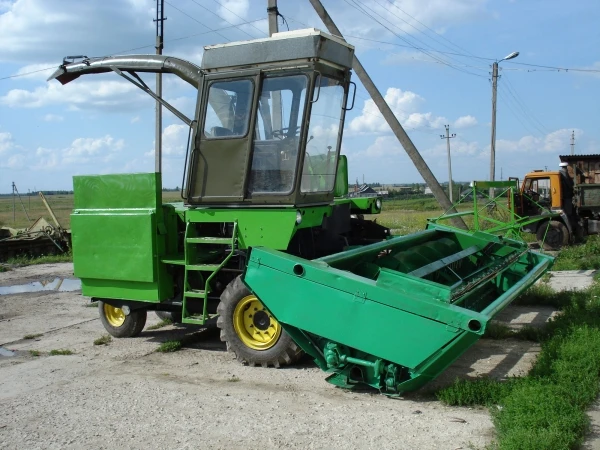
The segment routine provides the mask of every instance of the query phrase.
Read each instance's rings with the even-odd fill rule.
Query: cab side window
[[[233,81],[214,82],[210,85],[204,129],[204,133],[207,139],[213,139],[227,137],[242,137],[247,134],[251,107],[252,107],[253,84],[251,80],[237,80]]]

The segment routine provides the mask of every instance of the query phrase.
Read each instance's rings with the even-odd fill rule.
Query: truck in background
[[[600,154],[568,155],[559,156],[561,163],[565,163],[568,176],[572,183],[572,188],[560,171],[548,171],[536,170],[526,174],[518,192],[514,197],[515,213],[521,216],[539,216],[540,220],[524,227],[523,231],[535,234],[545,250],[557,250],[564,246],[575,242],[587,235],[597,234],[600,230]]]

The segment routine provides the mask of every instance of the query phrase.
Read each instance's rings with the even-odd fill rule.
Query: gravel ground
[[[79,292],[43,291],[0,296],[0,346],[15,352],[15,356],[0,358],[0,449],[190,449],[199,447],[213,449],[281,448],[366,449],[450,449],[483,448],[493,440],[494,430],[487,409],[448,408],[435,400],[430,390],[451,382],[454,378],[489,374],[500,378],[527,372],[539,349],[535,344],[517,341],[480,341],[439,378],[421,391],[396,400],[366,392],[350,392],[334,387],[325,381],[326,375],[308,361],[284,370],[243,367],[226,352],[215,328],[172,326],[153,331],[145,330],[138,338],[113,340],[106,346],[93,346],[93,340],[106,334],[99,320],[96,308],[87,307],[88,300]],[[23,268],[0,274],[0,287],[63,277],[72,278],[72,264],[50,264]],[[193,343],[176,353],[164,354],[154,352],[161,342],[191,334]],[[530,311],[515,311],[506,315],[506,321],[519,324]],[[52,349],[69,349],[73,356],[47,356]],[[157,317],[149,312],[147,325],[158,323]],[[540,311],[533,317],[549,317],[551,311]],[[43,334],[35,339],[22,339],[26,334]],[[31,356],[30,350],[40,351],[42,356]]]

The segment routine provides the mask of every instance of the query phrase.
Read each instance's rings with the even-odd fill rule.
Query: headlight
[[[299,225],[302,221],[302,214],[300,210],[297,210],[296,217],[296,224]]]
[[[376,207],[377,209],[381,209],[382,203],[381,199],[378,198],[376,201]]]

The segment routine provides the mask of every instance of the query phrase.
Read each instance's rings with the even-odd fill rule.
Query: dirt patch
[[[441,449],[482,448],[493,440],[493,427],[487,410],[445,407],[431,395],[431,389],[451,382],[457,377],[467,378],[487,374],[501,378],[526,373],[539,349],[535,344],[521,341],[481,341],[469,350],[437,380],[419,392],[394,400],[374,392],[351,392],[334,387],[325,381],[326,375],[307,360],[291,368],[277,370],[242,366],[227,353],[216,329],[181,326],[172,326],[144,332],[136,339],[114,339],[107,345],[95,346],[92,341],[106,334],[98,318],[97,309],[85,306],[90,301],[78,292],[42,292],[0,296],[0,346],[17,351],[14,357],[0,357],[0,407],[4,413],[0,419],[0,448],[57,449],[82,448],[197,448],[201,439],[203,447],[214,449],[261,448],[437,448]],[[23,268],[0,274],[0,285],[19,284],[45,277],[72,276],[72,264],[53,264]],[[191,342],[180,352],[165,354],[154,352],[163,341],[184,338]],[[71,349],[72,355],[48,356],[53,349]],[[160,321],[153,313],[148,313],[148,326]],[[43,334],[35,339],[23,339],[32,334]]]

